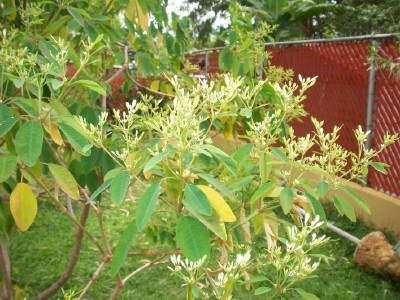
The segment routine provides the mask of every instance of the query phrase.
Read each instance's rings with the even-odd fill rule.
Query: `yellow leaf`
[[[18,183],[16,187],[13,191],[10,196],[10,209],[13,217],[18,228],[22,231],[26,231],[30,227],[34,220],[36,216],[37,212],[37,201],[33,193],[28,185],[24,183]]]
[[[147,13],[144,13],[142,9],[138,3],[137,2],[138,16],[138,22],[140,26],[143,30],[147,32],[148,30],[149,17]]]
[[[165,87],[166,93],[170,95],[174,95],[173,88],[170,84],[166,84]]]
[[[225,122],[224,121],[223,135],[225,140],[233,141],[232,140],[234,139],[233,134],[233,122],[231,118],[227,118]]]
[[[214,190],[214,189],[207,186],[201,185],[196,186],[200,188],[207,197],[212,207],[222,219],[225,222],[232,222],[236,221],[236,217],[229,206],[218,192]]]
[[[55,123],[51,123],[50,126],[50,131],[49,133],[55,143],[60,146],[64,144],[63,141],[63,140],[58,127]]]
[[[158,33],[157,39],[157,43],[158,45],[162,45],[163,43],[163,35],[160,33]]]
[[[113,7],[113,0],[106,0],[106,5],[107,11],[106,10],[107,14]]]
[[[126,15],[129,20],[133,23],[135,24],[136,22],[136,0],[130,0],[126,10]]]
[[[15,0],[7,0],[7,4],[8,8],[13,8],[15,9],[16,7]],[[11,20],[14,21],[16,18],[17,14],[15,11],[13,12],[9,15]]]
[[[143,172],[143,174],[145,178],[145,179],[149,180],[153,174],[151,171],[145,171],[147,172]]]
[[[159,80],[154,80],[156,81],[152,81],[150,85],[150,88],[153,90],[157,91],[159,90],[160,82]]]

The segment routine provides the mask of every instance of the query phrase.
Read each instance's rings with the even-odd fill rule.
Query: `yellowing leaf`
[[[63,140],[58,127],[55,123],[51,123],[50,126],[50,131],[49,133],[53,140],[57,145],[63,145]]]
[[[133,23],[136,23],[136,18],[135,20],[136,12],[136,0],[130,0],[128,5],[126,9],[126,15],[129,20]]]
[[[157,44],[160,45],[163,43],[163,35],[160,33],[158,33],[157,40]]]
[[[139,4],[137,4],[138,12],[138,22],[140,26],[144,31],[148,31],[148,29],[149,17],[147,13],[144,13],[142,9]]]
[[[143,174],[145,178],[145,179],[149,180],[153,174],[151,171],[145,171],[147,172],[143,172]]]
[[[224,139],[231,141],[234,139],[233,134],[233,122],[231,118],[227,118],[225,122],[224,123],[223,133]]]
[[[207,186],[201,185],[196,186],[200,188],[207,197],[209,200],[212,207],[222,219],[225,222],[232,222],[236,221],[236,217],[229,206],[218,192],[214,190],[214,189]]]
[[[73,199],[75,200],[79,200],[80,199],[80,195],[77,184],[74,177],[73,176],[67,169],[59,165],[53,164],[48,164],[50,171],[54,177],[55,180],[62,190],[67,194]]]
[[[15,9],[16,7],[15,1],[13,0],[7,0],[7,4],[8,8],[12,8]],[[13,21],[16,19],[17,13],[18,12],[14,11],[8,16],[10,16],[10,20]]]
[[[113,2],[115,1],[111,0],[106,0],[106,5],[107,11],[106,10],[107,14],[113,7]]]
[[[158,91],[159,89],[160,81],[158,80],[154,80],[156,81],[152,81],[150,85],[150,88],[153,90]]]
[[[36,216],[37,212],[37,201],[33,193],[28,185],[24,183],[18,183],[16,187],[13,191],[10,196],[10,209],[13,217],[18,228],[22,231],[26,231],[30,227],[34,220]]]

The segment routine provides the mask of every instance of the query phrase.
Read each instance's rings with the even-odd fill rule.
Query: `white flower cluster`
[[[172,255],[170,258],[172,263],[174,266],[173,268],[169,267],[168,267],[173,273],[177,275],[182,279],[188,284],[196,284],[198,281],[202,276],[203,275],[199,272],[205,261],[206,257],[204,257],[201,259],[195,262],[188,260],[187,258],[183,260],[180,255]]]
[[[317,233],[312,232],[322,226],[324,222],[320,221],[317,215],[310,223],[310,217],[307,213],[302,221],[302,226],[300,229],[295,226],[287,228],[287,240],[284,240],[285,248],[283,252],[281,247],[276,247],[272,252],[272,259],[265,264],[272,264],[275,268],[277,272],[283,271],[283,273],[286,277],[290,277],[299,281],[307,278],[310,274],[316,270],[319,265],[319,261],[313,261],[309,255],[309,252],[313,249],[327,242],[328,240],[325,235],[317,237]]]

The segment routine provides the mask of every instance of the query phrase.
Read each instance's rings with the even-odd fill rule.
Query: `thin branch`
[[[80,222],[80,227],[76,231],[74,247],[72,251],[70,259],[68,265],[66,269],[59,279],[51,286],[47,289],[39,294],[38,297],[39,300],[43,299],[47,299],[60,289],[69,278],[71,275],[77,262],[78,258],[80,254],[81,247],[84,234],[82,228],[84,228],[89,214],[90,206],[84,206],[81,215]]]
[[[174,98],[176,96],[169,94],[168,94],[153,90],[149,88],[144,85],[141,84],[132,77],[129,72],[125,72],[125,73],[131,81],[135,83],[135,85],[147,91],[148,92],[161,96],[170,98]]]
[[[84,299],[83,298],[89,289],[97,279],[100,273],[106,264],[111,260],[111,256],[107,255],[108,256],[105,256],[103,260],[97,269],[92,275],[90,280],[79,296],[78,300]]]
[[[166,255],[177,254],[181,252],[179,248],[171,250],[163,250],[159,251],[155,250],[150,250],[143,252],[128,252],[128,256],[147,256]]]
[[[115,278],[116,278],[116,285],[114,290],[110,298],[112,300],[116,300],[120,292],[124,285],[124,284],[119,273],[118,272]]]
[[[205,267],[203,270],[205,274],[207,279],[211,286],[214,292],[217,299],[220,299],[221,296],[220,295],[218,291],[218,290],[217,286],[216,286],[214,281],[209,273],[209,269],[208,271]]]
[[[139,273],[149,267],[158,265],[167,264],[171,262],[170,260],[158,261],[165,257],[165,255],[164,255],[160,257],[150,262],[149,262],[135,270],[135,271],[131,273],[123,279],[123,284],[126,284],[127,281],[138,274]]]
[[[127,276],[122,280],[121,281],[117,280],[117,283],[112,295],[110,299],[113,300],[117,299],[118,296],[122,288],[126,283],[128,280],[135,276],[142,271],[152,266],[166,264],[170,263],[170,260],[161,261],[161,263],[159,260],[166,256],[164,255],[152,261],[145,264],[134,271]],[[116,275],[119,276],[119,274]]]
[[[11,265],[9,255],[5,245],[1,239],[0,240],[0,271],[2,275],[2,281],[3,285],[1,289],[0,290],[0,299],[4,299],[7,300],[12,299],[12,294],[11,273]]]

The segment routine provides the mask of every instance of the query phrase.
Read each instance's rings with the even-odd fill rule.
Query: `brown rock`
[[[400,281],[400,258],[389,243],[383,233],[379,232],[372,232],[362,239],[357,247],[353,257],[356,265],[365,271],[376,273],[386,276],[395,281]]]

